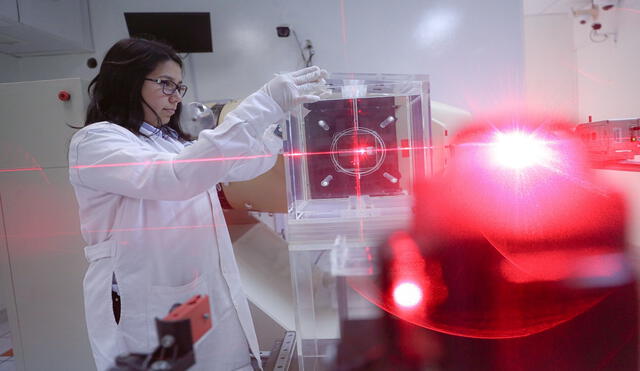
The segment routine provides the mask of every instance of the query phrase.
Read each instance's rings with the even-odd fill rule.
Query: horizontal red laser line
[[[619,8],[619,10],[624,11],[626,11],[632,13],[640,14],[640,10],[631,8]]]
[[[243,156],[227,157],[209,158],[197,159],[175,160],[151,161],[104,164],[82,165],[71,166],[70,169],[99,168],[122,167],[129,166],[138,166],[159,165],[183,163],[210,162],[223,161],[246,160],[270,157],[274,155],[255,155],[251,156]],[[323,155],[342,154],[362,154],[362,149],[346,150],[335,151],[315,152],[287,153],[282,154],[285,157],[299,157]],[[367,149],[368,152],[381,152],[404,151],[425,150],[433,147],[424,146],[426,147],[402,147],[383,149],[375,149],[371,150]],[[8,172],[42,171],[46,168],[16,168],[12,169],[0,169],[0,173]]]
[[[12,172],[29,171],[41,171],[44,169],[42,168],[17,168],[13,169],[0,169],[0,172]]]
[[[226,157],[210,158],[196,159],[176,160],[154,161],[135,162],[123,163],[104,164],[88,165],[81,165],[71,166],[70,168],[76,169],[89,168],[110,167],[127,166],[152,165],[174,164],[179,163],[207,162],[241,160],[261,158],[267,157],[271,157],[273,155],[255,155],[253,156],[244,156]]]
[[[354,150],[347,150],[333,151],[317,152],[285,153],[282,155],[285,157],[298,157],[320,155],[343,154],[362,154],[364,150],[360,149],[356,149]],[[421,150],[433,148],[429,146],[423,147],[401,147],[385,149],[378,149],[370,150],[370,152],[385,152],[413,150]],[[369,151],[369,149],[366,150]]]
[[[96,230],[88,230],[84,233],[96,234],[95,233],[131,232],[144,231],[180,230],[184,230],[205,229],[214,227],[214,224],[205,224],[203,225],[168,226],[148,227],[141,227],[119,228]],[[24,233],[14,234],[0,234],[0,237],[21,238],[37,238],[50,237],[65,236],[78,235],[78,232],[63,232],[43,233],[38,233],[28,234]]]
[[[211,228],[215,225],[211,224],[207,224],[203,225],[196,225],[174,226],[147,227],[117,228],[105,230],[88,230],[87,233],[98,233],[125,232],[148,231],[170,230],[191,229],[198,229]]]

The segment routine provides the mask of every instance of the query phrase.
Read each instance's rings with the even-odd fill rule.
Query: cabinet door
[[[0,138],[0,169],[67,167],[67,158],[68,142],[75,131],[67,125],[82,126],[87,103],[86,92],[86,84],[82,83],[80,79],[63,79],[55,80],[0,84],[0,102],[2,102],[2,128],[3,132]],[[66,92],[70,93],[70,100],[64,101],[58,98],[59,92]]]
[[[0,0],[0,26],[2,26],[4,21],[9,21],[18,22],[18,11],[17,0]]]
[[[0,237],[0,278],[7,305],[17,370],[93,370],[94,366],[88,343],[83,307],[82,280],[87,265],[83,251],[84,243],[80,234],[77,207],[73,190],[68,180],[67,143],[74,130],[65,125],[69,122],[81,123],[84,113],[86,84],[77,79],[67,79],[21,83],[0,84],[0,99],[7,99],[3,104],[3,134],[0,140]],[[62,89],[71,94],[71,101],[58,100],[58,93]]]
[[[86,49],[92,49],[92,42],[88,10],[88,4],[87,0],[58,0],[54,1],[32,0],[18,0],[18,6],[20,18],[20,23],[33,27],[72,42]]]

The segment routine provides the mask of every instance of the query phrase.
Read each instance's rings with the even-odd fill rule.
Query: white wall
[[[640,117],[640,0],[623,0],[620,7],[602,15],[603,31],[617,32],[617,43],[610,36],[605,42],[597,43],[589,40],[589,34],[585,28],[578,25],[574,29],[578,66],[579,115],[583,121],[591,114],[594,120],[617,118]]]
[[[640,0],[621,0],[619,6],[607,12],[601,12],[597,20],[604,25],[600,33],[612,33],[605,39],[596,36],[594,42],[590,37],[590,23],[581,26],[569,13],[570,1],[561,2],[562,7],[553,8],[553,13],[537,12],[536,0],[524,0],[533,11],[524,17],[525,51],[525,88],[528,102],[552,112],[575,118],[574,122],[586,122],[591,115],[594,120],[633,117],[640,117],[640,75],[638,64],[640,60]]]
[[[558,14],[538,14],[526,16],[524,20],[525,78],[525,89],[526,101],[531,109],[541,110],[545,113],[563,117],[574,122],[578,122],[578,99],[576,65],[577,61],[574,45],[573,32],[573,19],[567,12]]]
[[[196,62],[199,72],[211,77],[215,83],[201,90],[204,97],[223,97],[230,91],[236,96],[248,93],[255,87],[250,81],[265,81],[274,70],[286,70],[299,66],[293,40],[276,38],[274,28],[275,24],[286,23],[296,30],[301,39],[312,39],[316,49],[316,62],[331,71],[354,72],[421,73],[431,74],[433,98],[466,108],[499,100],[502,94],[520,92],[522,67],[522,20],[520,3],[495,0],[481,2],[466,0],[407,0],[400,2],[356,0],[344,1],[265,1],[255,13],[245,11],[257,2],[249,0],[240,0],[232,3],[226,2],[213,10],[225,14],[214,31],[222,29],[228,32],[219,32],[220,54],[197,56]],[[232,77],[245,75],[248,81],[238,84],[237,79],[228,79]],[[259,63],[264,63],[264,67],[256,68]]]
[[[315,63],[331,71],[348,72],[421,73],[431,75],[433,99],[472,110],[482,109],[521,94],[523,73],[522,3],[518,1],[490,0],[480,2],[472,0],[404,0],[400,2],[381,0],[318,1],[308,0],[255,0],[215,1],[195,0],[178,2],[171,0],[108,1],[90,0],[91,20],[96,50],[95,54],[63,56],[21,58],[11,74],[0,75],[1,81],[17,81],[72,77],[90,78],[97,72],[86,67],[85,60],[92,55],[100,60],[109,46],[127,35],[123,11],[208,11],[212,13],[214,53],[192,54],[186,66],[193,64],[197,78],[197,88],[190,79],[190,70],[185,73],[185,81],[193,87],[187,99],[211,100],[245,96],[258,88],[276,72],[295,69],[302,64],[292,37],[284,39],[276,37],[275,26],[288,23],[302,40],[311,39],[316,49]]]
[[[640,117],[640,0],[621,0],[618,8],[600,14],[598,21],[603,25],[602,33],[617,33],[617,37],[611,35],[599,43],[602,38],[590,39],[590,24],[580,25],[569,13],[569,9],[554,9],[554,13],[545,13],[536,11],[545,7],[535,7],[537,0],[526,0],[532,11],[524,17],[525,40],[525,82],[527,98],[542,105],[545,109],[570,116],[575,113],[575,123],[586,122],[591,115],[594,121],[606,119]],[[617,171],[604,171],[628,197],[629,217],[633,226],[637,225],[640,207],[637,194],[631,191],[630,181],[637,178],[637,173]],[[636,254],[640,257],[640,234],[634,233],[637,228],[632,228],[629,237]]]

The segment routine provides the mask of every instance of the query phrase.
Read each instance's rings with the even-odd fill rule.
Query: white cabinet
[[[88,342],[83,307],[82,282],[87,265],[83,252],[84,242],[80,234],[77,207],[73,190],[69,182],[67,155],[68,142],[74,131],[66,124],[82,125],[87,102],[86,91],[87,83],[78,79],[56,80],[0,84],[0,99],[3,115],[3,133],[0,137],[0,268],[0,292],[6,304],[15,356],[15,364],[18,371],[42,370],[95,370]],[[70,94],[70,100],[59,100],[61,90]]]
[[[38,55],[48,55],[93,52],[93,45],[89,14],[89,5],[87,0],[0,0],[0,52],[19,57]]]

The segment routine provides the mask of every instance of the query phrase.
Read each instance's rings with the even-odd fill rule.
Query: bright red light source
[[[402,307],[406,308],[410,308],[415,306],[421,302],[423,296],[422,289],[417,285],[413,283],[409,282],[403,282],[395,287],[393,291],[393,298],[396,304]]]
[[[362,147],[355,149],[355,153],[360,154],[358,155],[363,156],[372,155],[374,152],[374,148],[370,146],[366,146],[368,147]]]
[[[515,169],[521,169],[537,165],[544,165],[549,163],[552,158],[553,152],[548,146],[546,142],[536,137],[532,134],[518,131],[507,133],[498,132],[492,147],[491,153],[493,160],[502,166]]]

